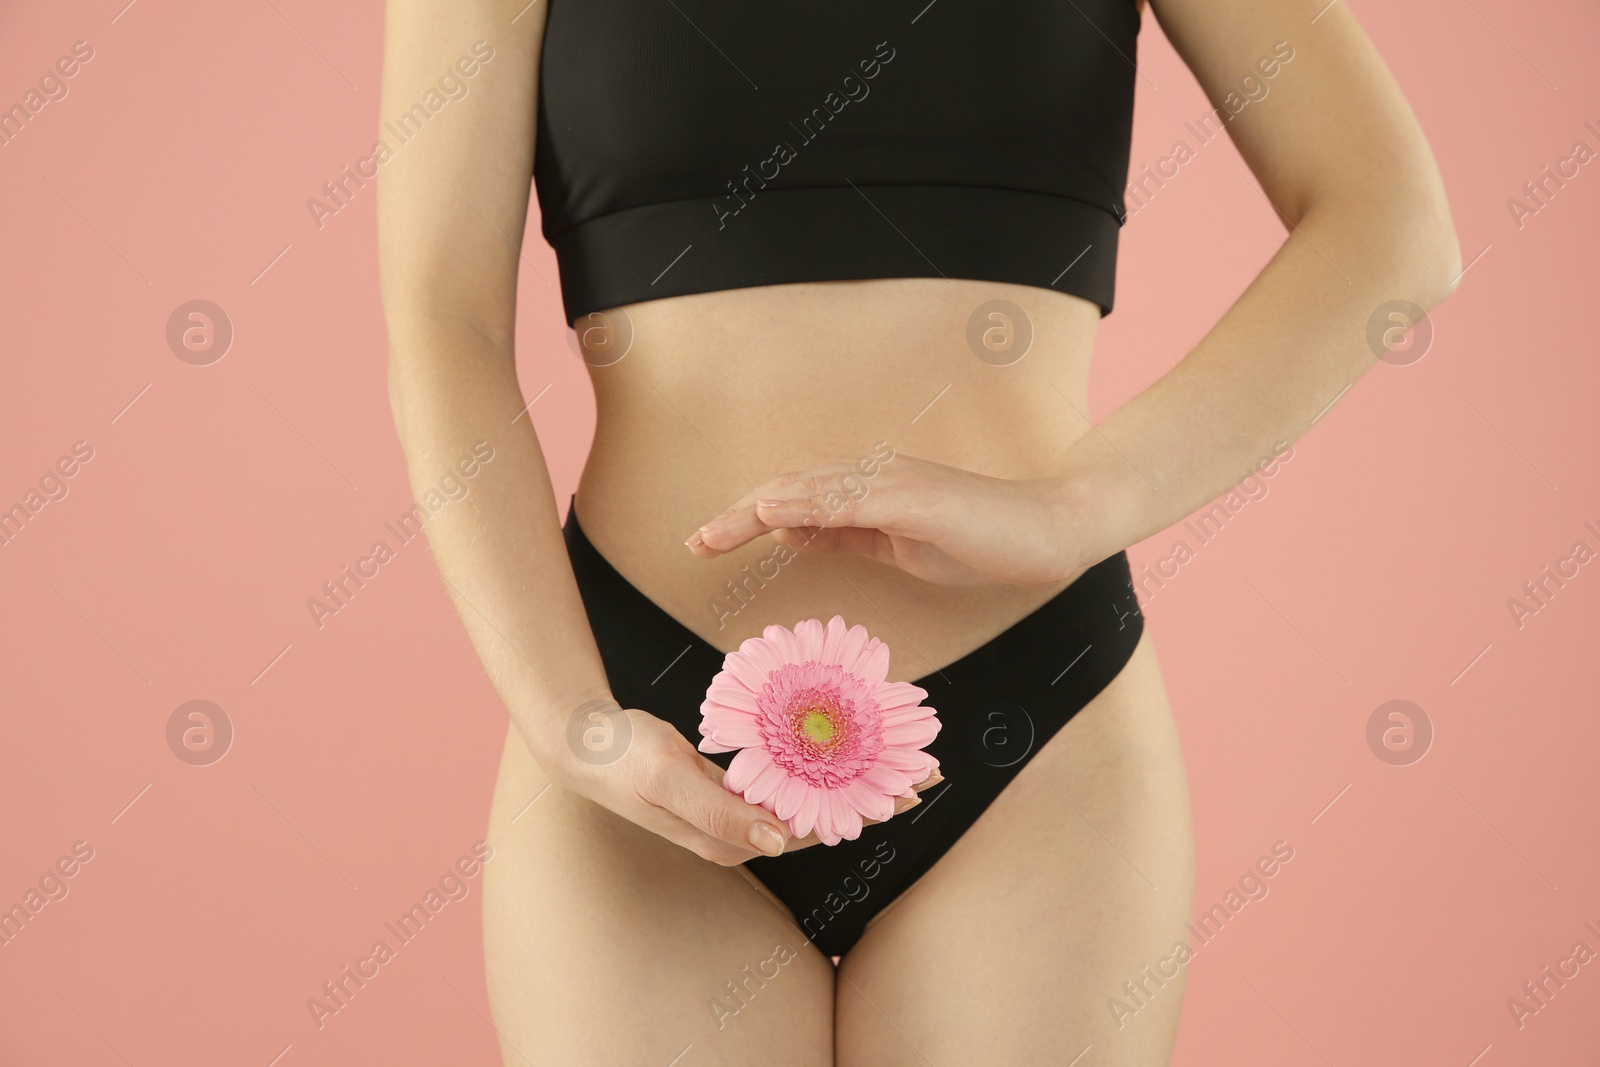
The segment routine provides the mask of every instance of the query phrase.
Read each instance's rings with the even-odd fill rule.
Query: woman
[[[1282,247],[1223,318],[1170,372],[1096,427],[1083,417],[1096,322],[1111,309],[1141,14],[1133,0],[724,4],[611,0],[390,0],[382,113],[401,115],[442,71],[471,88],[387,161],[380,192],[381,259],[396,423],[418,493],[480,444],[494,449],[468,500],[429,522],[440,572],[511,719],[491,816],[484,940],[493,1017],[507,1063],[770,1064],[1167,1063],[1177,1030],[1183,970],[1149,968],[1182,940],[1191,900],[1192,843],[1180,745],[1122,552],[1227,490],[1300,434],[1375,358],[1368,323],[1385,303],[1433,306],[1453,289],[1460,260],[1440,176],[1406,102],[1349,11],[1335,0],[1156,0],[1155,11],[1290,232]],[[724,787],[724,767],[697,752],[699,702],[724,655],[769,626],[840,614],[888,644],[888,679],[921,685],[944,726],[928,749],[941,763],[892,818],[832,847]],[[598,429],[565,529],[515,371],[513,315],[531,175],[596,396]]]

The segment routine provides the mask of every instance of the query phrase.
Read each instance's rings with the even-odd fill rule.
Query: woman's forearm
[[[398,434],[407,459],[411,485],[424,514],[429,545],[444,582],[489,677],[536,758],[542,760],[561,742],[571,712],[589,699],[609,696],[609,686],[568,561],[548,469],[518,386],[510,349],[461,320],[429,317],[391,328],[390,392]],[[494,455],[469,481],[467,494],[429,514],[426,496],[432,490],[437,503],[440,477],[457,471],[458,458],[483,451],[484,442]]]
[[[1430,309],[1450,293],[1459,270],[1459,254],[1442,195],[1389,200],[1322,201],[1309,208],[1273,259],[1217,325],[1172,370],[1103,421],[1069,450],[1060,498],[1070,527],[1085,533],[1087,564],[1163,530],[1228,490],[1307,431],[1324,410],[1377,360],[1368,340],[1368,322],[1381,305],[1400,298]]]

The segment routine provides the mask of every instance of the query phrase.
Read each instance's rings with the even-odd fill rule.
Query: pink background
[[[371,187],[318,230],[305,201],[371,146],[381,59],[381,5],[171,0],[69,2],[0,10],[0,103],[10,104],[80,38],[96,55],[0,156],[7,224],[0,273],[6,383],[0,394],[0,506],[10,507],[79,439],[95,456],[0,554],[5,744],[0,751],[0,904],[17,900],[80,839],[95,856],[0,954],[0,1064],[497,1063],[481,974],[479,879],[319,1032],[304,1005],[481,837],[505,721],[420,541],[411,544],[319,631],[304,603],[410,505],[387,402]],[[1590,564],[1519,631],[1505,601],[1600,523],[1594,322],[1600,164],[1591,164],[1519,231],[1505,201],[1600,122],[1594,7],[1569,0],[1527,9],[1508,0],[1382,4],[1356,4],[1429,133],[1449,188],[1468,271],[1420,363],[1374,368],[1295,448],[1293,461],[1148,604],[1189,759],[1198,835],[1197,913],[1218,900],[1275,840],[1290,841],[1296,857],[1194,962],[1175,1063],[1591,1065],[1600,1053],[1600,964],[1590,964],[1519,1031],[1505,1001],[1600,923],[1595,656],[1600,564]],[[1221,141],[1201,150],[1125,229],[1117,312],[1106,321],[1097,362],[1096,409],[1102,415],[1171,365],[1226,308],[1283,236],[1235,151]],[[551,390],[532,410],[565,504],[592,435],[592,393],[565,343],[556,288],[525,270],[519,345],[525,393]],[[1134,169],[1163,155],[1207,104],[1150,18],[1142,35]],[[163,336],[172,309],[196,297],[220,303],[237,329],[225,359],[201,368],[174,359]],[[175,707],[195,698],[221,705],[237,733],[224,760],[199,768],[174,758],[164,732]],[[1365,740],[1373,709],[1398,697],[1420,704],[1437,732],[1427,757],[1409,767],[1381,763]],[[1135,567],[1169,553],[1176,529],[1134,549]],[[548,277],[556,270],[533,222],[527,254]]]

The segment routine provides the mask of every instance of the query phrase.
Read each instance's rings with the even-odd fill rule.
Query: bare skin
[[[485,953],[495,1017],[508,1063],[666,1063],[690,1045],[681,1063],[742,1065],[1064,1063],[1093,1043],[1095,1064],[1163,1064],[1175,1038],[1182,999],[1182,974],[1119,1028],[1106,1002],[1182,938],[1191,903],[1192,849],[1183,759],[1148,638],[1123,673],[1044,747],[949,853],[875,921],[837,969],[797,931],[788,912],[741,869],[712,865],[563,790],[552,788],[528,808],[549,782],[512,728],[505,748],[488,835],[497,852],[485,869]],[[714,999],[733,1007],[724,986],[771,957],[779,944],[796,953],[733,1013],[712,1011]]]
[[[955,847],[876,921],[837,969],[805,940],[784,908],[739,865],[758,851],[821,845],[770,837],[771,815],[720,788],[716,769],[643,707],[626,757],[601,769],[577,761],[563,739],[572,709],[610,693],[565,556],[555,498],[517,379],[512,346],[519,254],[507,237],[525,231],[542,8],[488,0],[390,0],[383,114],[397,114],[477,39],[494,43],[469,99],[428,127],[428,148],[406,148],[385,167],[378,197],[395,422],[419,494],[480,440],[496,450],[467,499],[429,521],[429,540],[447,587],[512,719],[490,822],[496,859],[485,871],[485,952],[493,1012],[507,1062],[824,1064],[1063,1063],[1165,1064],[1176,1036],[1182,976],[1119,1028],[1106,1002],[1181,937],[1190,906],[1192,847],[1181,751],[1148,635],[1124,672],[1045,746]],[[599,428],[577,497],[585,532],[627,579],[712,645],[727,651],[769,622],[844,614],[890,644],[890,679],[914,680],[989,640],[1053,595],[1086,566],[1171,524],[1230,487],[1281,441],[1292,441],[1374,358],[1365,339],[1371,310],[1396,297],[1430,308],[1451,291],[1460,260],[1438,176],[1407,106],[1346,8],[1318,3],[1172,0],[1154,5],[1164,30],[1218,103],[1279,39],[1297,42],[1293,69],[1228,129],[1265,191],[1295,233],[1217,326],[1165,377],[1092,430],[1084,416],[1097,310],[1078,298],[1028,287],[932,278],[778,286],[693,295],[614,309],[635,340],[622,360],[592,359]],[[1027,357],[1002,368],[976,358],[964,339],[971,311],[998,296],[1022,306],[1036,333]],[[834,479],[883,440],[896,454],[815,541],[801,528]],[[736,613],[723,585],[782,544],[808,546]],[[748,983],[736,1014],[711,1008],[730,982]]]

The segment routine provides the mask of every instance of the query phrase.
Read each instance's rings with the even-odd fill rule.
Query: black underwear
[[[939,759],[944,782],[922,793],[922,804],[835,846],[817,845],[774,858],[756,856],[744,866],[790,908],[801,929],[826,955],[841,956],[853,946],[870,920],[933,865],[979,817],[1036,752],[1116,677],[1132,654],[1144,626],[1125,554],[1120,552],[1093,567],[1055,597],[987,643],[914,684],[925,689],[944,726],[926,750]],[[614,569],[583,534],[573,500],[564,528],[566,547],[614,697],[622,706],[644,710],[674,725],[692,744],[700,743],[701,702],[725,655],[664,611]],[[734,753],[707,757],[726,769]],[[770,620],[792,627],[799,619]]]

